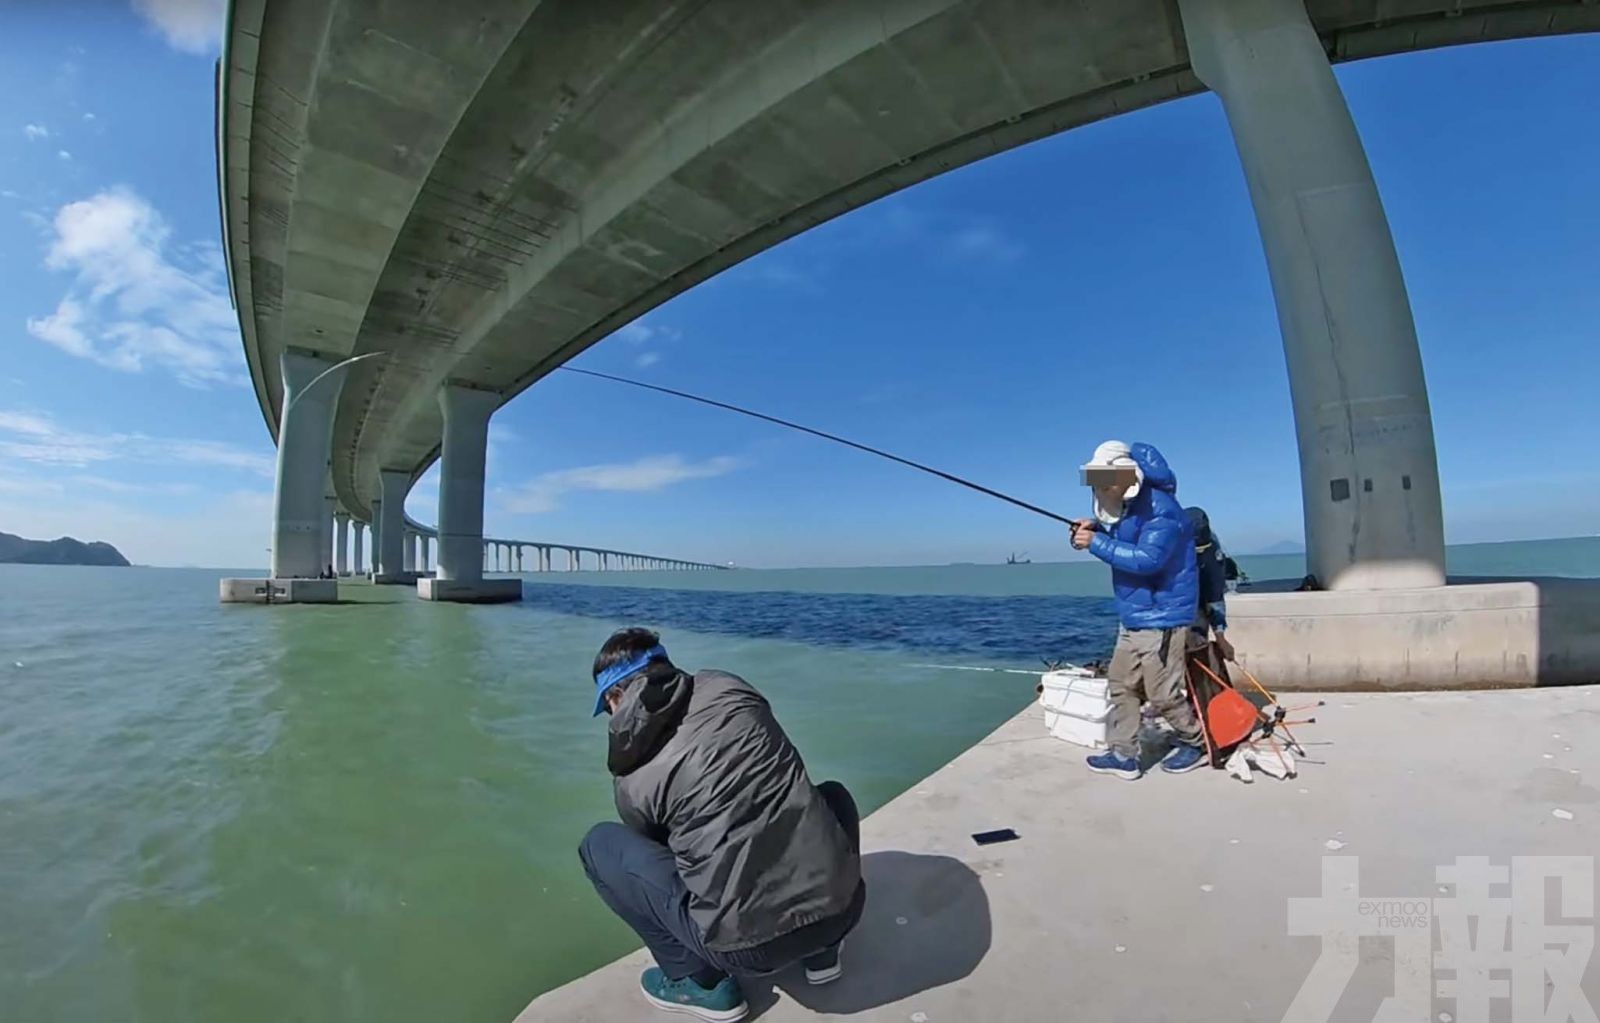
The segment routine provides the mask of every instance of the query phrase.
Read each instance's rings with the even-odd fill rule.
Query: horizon
[[[969,567],[1006,567],[1076,565],[1104,565],[1097,558],[1080,552],[1075,556],[1059,559],[1032,559],[1012,565],[1003,560],[983,561],[964,560],[918,563],[886,564],[757,566],[726,564],[718,566],[718,570],[777,572],[882,570]],[[158,564],[130,560],[128,566],[90,566],[70,564],[43,564],[30,567],[119,567],[228,572],[253,572],[266,570],[266,564],[254,565],[235,564],[215,565],[193,563],[179,564]],[[1499,546],[1540,544],[1600,540],[1600,533],[1565,536],[1537,537],[1446,544],[1446,550]],[[1258,549],[1242,552],[1224,547],[1225,553],[1233,557],[1251,559],[1296,557],[1304,554],[1303,543],[1297,551],[1278,551]],[[110,543],[67,535],[51,538],[20,536],[0,527],[0,532],[28,541],[49,543],[65,539],[83,544]],[[604,573],[592,568],[585,568],[575,574],[661,574],[672,570],[638,570],[610,569]],[[494,573],[489,574],[506,574],[563,576],[570,573],[563,569],[555,569],[550,572]],[[11,564],[25,564],[18,562],[0,562],[0,566]],[[1012,552],[1025,556],[1027,552]]]

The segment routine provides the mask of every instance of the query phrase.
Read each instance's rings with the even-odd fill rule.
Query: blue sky
[[[1242,176],[1218,102],[1204,95],[1079,129],[946,175],[815,229],[679,297],[585,354],[577,364],[728,399],[876,444],[1072,514],[1086,505],[1074,468],[1106,436],[1157,443],[1179,470],[1183,498],[1205,505],[1233,548],[1246,551],[1301,534],[1295,443],[1275,311]],[[141,0],[68,19],[41,3],[7,7],[0,20],[0,530],[111,540],[138,562],[246,567],[266,563],[273,451],[248,384],[221,272],[211,132],[215,5],[187,0]],[[1448,537],[1455,543],[1597,532],[1600,356],[1600,188],[1600,36],[1468,46],[1342,66],[1339,72],[1383,192],[1412,297],[1435,416]],[[1016,549],[1043,561],[1067,556],[1063,533],[1045,520],[866,456],[715,411],[558,374],[503,408],[492,429],[488,531],[753,565],[926,563],[997,560]],[[412,514],[433,521],[432,474],[412,494]]]

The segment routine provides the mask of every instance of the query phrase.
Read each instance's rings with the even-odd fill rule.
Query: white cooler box
[[[1108,684],[1106,679],[1097,677],[1080,667],[1046,673],[1042,676],[1043,690],[1040,699],[1047,730],[1056,737],[1086,747],[1103,749],[1106,745],[1106,729],[1109,713]]]

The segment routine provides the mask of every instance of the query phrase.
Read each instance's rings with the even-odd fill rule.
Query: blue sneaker
[[[1098,773],[1109,774],[1125,780],[1137,780],[1143,774],[1137,760],[1133,758],[1120,756],[1114,751],[1108,750],[1104,753],[1088,757],[1086,762],[1091,771]]]
[[[1185,773],[1206,766],[1207,760],[1205,752],[1197,747],[1180,744],[1173,748],[1161,762],[1162,771],[1173,774]]]
[[[645,998],[655,1006],[664,1011],[689,1015],[709,1023],[735,1023],[746,1018],[748,1007],[737,981],[729,975],[711,989],[703,988],[690,977],[675,980],[667,978],[660,968],[652,967],[641,975],[640,986]]]

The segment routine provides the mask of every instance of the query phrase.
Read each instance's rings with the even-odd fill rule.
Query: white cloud
[[[656,329],[640,321],[633,321],[615,332],[614,336],[633,344],[644,344],[657,334]]]
[[[82,119],[87,122],[91,122],[96,120],[96,115],[91,112],[86,112],[82,115]]]
[[[1002,262],[1010,262],[1024,254],[1025,248],[1020,242],[1004,234],[990,224],[972,224],[954,231],[948,238],[948,249],[954,256]]]
[[[237,324],[214,261],[221,256],[214,246],[180,246],[170,259],[167,252],[170,229],[157,211],[131,190],[116,188],[61,207],[50,226],[51,242],[45,263],[50,269],[74,273],[73,283],[53,314],[27,320],[29,333],[69,353],[127,373],[154,367],[165,369],[187,386],[203,387],[216,382],[244,384]]]
[[[513,514],[534,514],[550,512],[558,507],[561,497],[568,493],[580,491],[618,492],[654,492],[691,480],[722,476],[739,467],[739,460],[728,456],[720,456],[696,463],[688,462],[677,454],[643,458],[631,463],[603,464],[548,472],[521,486],[500,490],[497,496],[505,510]]]
[[[646,352],[639,355],[635,361],[638,368],[648,368],[656,364],[660,361],[661,356],[655,352]]]
[[[160,32],[170,46],[183,52],[202,55],[219,51],[223,28],[225,0],[133,0],[133,8]]]
[[[144,464],[179,464],[237,470],[270,479],[275,473],[275,456],[267,451],[250,450],[218,441],[156,438],[140,434],[93,434],[62,427],[49,417],[33,413],[0,409],[0,458],[37,465],[78,468],[120,461]]]
[[[23,130],[25,135],[30,141],[49,137],[50,133],[47,128],[39,124],[29,123],[24,126]]]
[[[71,153],[63,149],[58,151],[58,158],[64,161],[70,161],[72,158]]]

